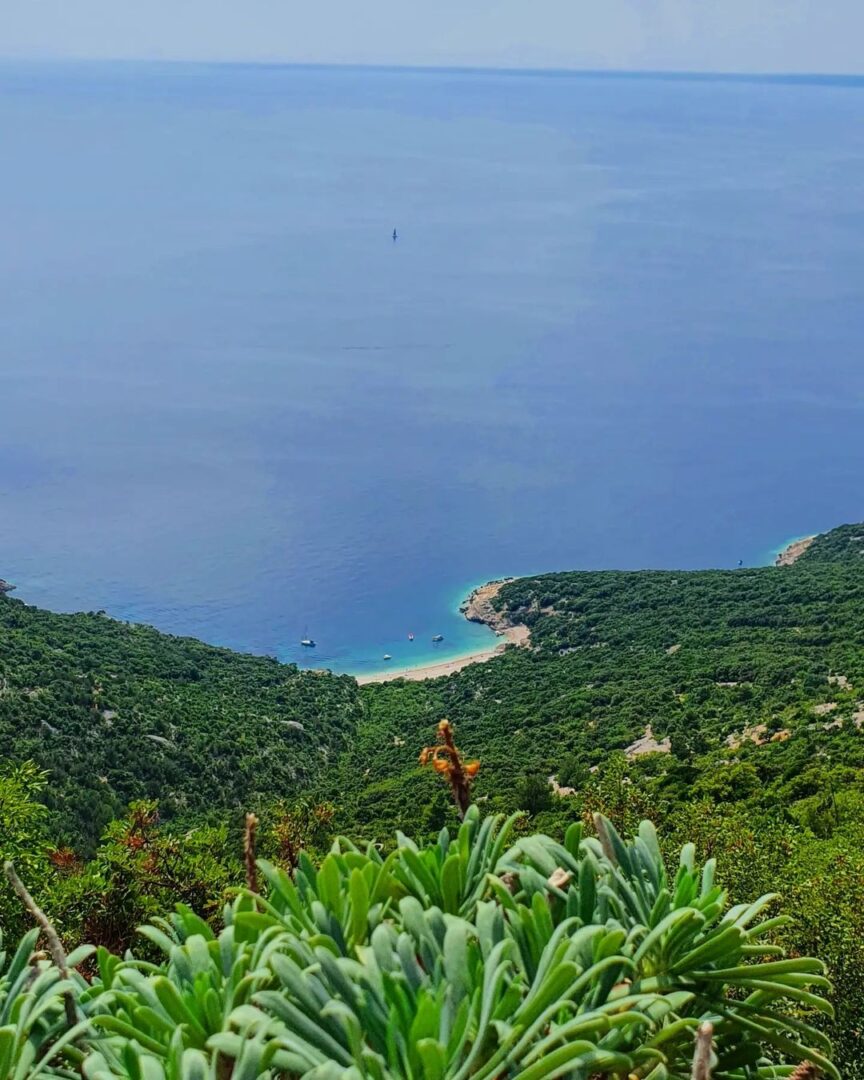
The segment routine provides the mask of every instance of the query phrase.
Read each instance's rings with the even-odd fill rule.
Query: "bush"
[[[697,867],[692,846],[684,846],[675,877],[668,877],[652,825],[643,822],[637,838],[625,843],[605,819],[597,817],[598,837],[583,837],[581,826],[571,826],[562,845],[540,834],[515,838],[516,818],[482,817],[473,806],[454,837],[443,829],[436,843],[420,848],[400,833],[389,856],[340,838],[318,868],[302,853],[294,879],[263,860],[259,865],[268,887],[266,897],[244,890],[228,908],[219,934],[186,907],[141,929],[146,939],[165,955],[158,965],[98,949],[98,974],[89,986],[78,976],[71,980],[81,1021],[74,1046],[59,1042],[52,1066],[67,1075],[74,1066],[87,1078],[303,1077],[309,1080],[424,1078],[638,1077],[653,1080],[689,1077],[694,1033],[706,1019],[714,1023],[717,1080],[789,1076],[796,1061],[807,1059],[837,1080],[826,1039],[800,1013],[829,1013],[820,962],[802,957],[787,959],[766,939],[782,920],[763,917],[770,898],[731,908],[714,878],[713,861]],[[59,1012],[55,1001],[50,1038],[56,1038]]]

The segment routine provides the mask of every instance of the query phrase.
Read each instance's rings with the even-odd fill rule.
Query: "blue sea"
[[[720,567],[762,563],[783,540],[864,516],[864,84],[838,82],[152,64],[0,66],[0,568],[24,600],[58,610],[98,610],[227,646],[357,673],[380,670],[385,651],[396,666],[473,651],[495,639],[458,616],[458,603],[474,584],[505,575],[573,568]],[[307,631],[319,641],[314,653],[297,644]]]

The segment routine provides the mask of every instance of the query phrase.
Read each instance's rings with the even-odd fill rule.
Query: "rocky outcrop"
[[[636,740],[626,748],[625,753],[628,759],[651,753],[671,753],[671,739],[667,737],[660,741],[655,738],[650,723],[645,728],[644,735]]]
[[[485,624],[497,632],[502,632],[511,628],[512,624],[507,617],[506,613],[496,610],[492,602],[503,586],[514,579],[506,578],[488,583],[475,589],[459,608],[465,618],[471,621]]]
[[[14,590],[17,587],[0,577],[0,595],[8,593]]]
[[[506,578],[488,583],[475,589],[459,608],[466,620],[486,624],[501,637],[505,637],[510,644],[524,645],[528,643],[530,635],[529,627],[511,622],[506,612],[497,610],[492,603],[503,586],[514,579]]]

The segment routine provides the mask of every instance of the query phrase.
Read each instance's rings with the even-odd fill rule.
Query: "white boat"
[[[383,660],[388,661],[392,659],[392,656],[389,654],[384,654],[383,659]]]
[[[300,644],[304,647],[311,648],[316,646],[316,640],[306,637],[301,640]]]
[[[443,635],[439,634],[438,634],[434,636],[433,636],[432,640],[434,643],[438,643],[442,641],[443,641]]]

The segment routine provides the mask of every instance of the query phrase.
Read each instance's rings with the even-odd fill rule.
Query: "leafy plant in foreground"
[[[23,1080],[47,1073],[58,1075],[74,1075],[52,1065],[57,1056],[77,1037],[81,1035],[86,1025],[68,1026],[65,1006],[66,996],[81,991],[79,979],[64,979],[59,969],[34,950],[40,931],[35,928],[22,937],[13,955],[9,955],[3,948],[3,938],[0,932],[0,1079],[5,1080]],[[91,950],[83,947],[70,957],[73,963],[83,961]]]
[[[219,934],[185,907],[141,931],[165,954],[160,965],[99,951],[99,975],[78,1000],[91,1025],[82,1069],[87,1077],[287,1077],[409,1080],[629,1076],[645,1080],[682,1080],[690,1074],[695,1031],[707,1021],[714,1025],[716,1080],[791,1077],[796,1063],[807,1059],[835,1078],[826,1039],[805,1020],[806,1013],[831,1011],[820,994],[827,986],[818,960],[787,958],[765,939],[781,922],[763,915],[770,897],[729,909],[711,863],[696,867],[692,848],[685,847],[674,879],[667,874],[652,827],[645,822],[634,840],[623,841],[608,822],[599,818],[597,839],[572,827],[563,845],[541,835],[513,839],[514,819],[485,818],[472,806],[455,837],[443,830],[436,844],[420,849],[401,835],[389,856],[340,838],[318,869],[302,856],[295,880],[266,862],[259,863],[267,896],[244,892],[225,910],[225,925]]]

